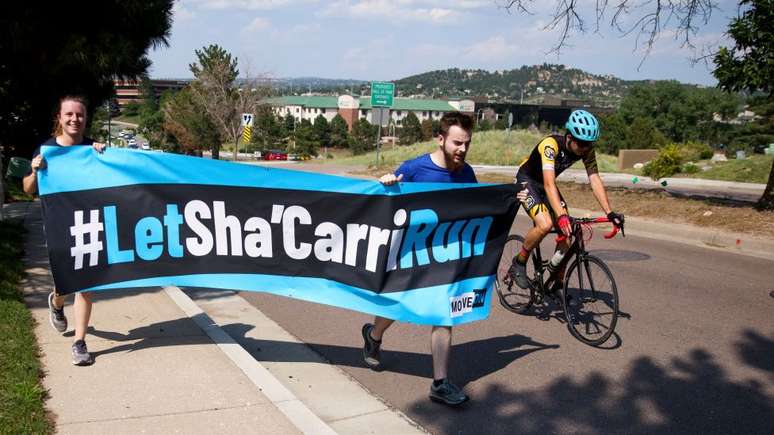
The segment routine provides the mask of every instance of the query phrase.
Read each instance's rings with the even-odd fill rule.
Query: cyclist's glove
[[[606,215],[608,219],[615,227],[619,228],[619,229],[623,227],[624,223],[624,215],[612,211]]]
[[[570,235],[572,231],[570,218],[565,214],[560,216],[559,217],[557,221],[557,225],[561,231],[565,236],[569,236]]]

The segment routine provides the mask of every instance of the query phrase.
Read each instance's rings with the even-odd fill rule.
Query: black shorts
[[[543,183],[523,174],[520,170],[517,174],[515,182],[519,185],[527,190],[527,197],[522,203],[529,216],[534,219],[537,214],[541,212],[549,212],[555,222],[556,217],[548,199]],[[563,207],[567,208],[566,202],[559,191],[560,201]]]

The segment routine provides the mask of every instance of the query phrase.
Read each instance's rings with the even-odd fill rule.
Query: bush
[[[671,144],[661,149],[659,155],[653,160],[647,163],[643,168],[643,174],[650,177],[655,180],[662,178],[668,177],[680,172],[681,168],[681,161],[680,151],[677,145]]]
[[[695,164],[691,162],[689,162],[682,166],[681,172],[683,173],[690,174],[694,174],[699,172],[700,168]]]
[[[140,103],[136,102],[137,101],[133,101],[128,103],[121,109],[121,114],[124,116],[138,116],[140,111],[141,106]]]
[[[682,144],[676,144],[679,149],[680,157],[685,161],[705,160],[711,158],[713,154],[713,150],[707,143],[690,141]]]

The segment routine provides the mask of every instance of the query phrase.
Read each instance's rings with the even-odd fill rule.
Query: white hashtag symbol
[[[99,215],[99,210],[90,210],[90,219],[88,223],[83,222],[84,213],[81,209],[74,212],[74,225],[70,227],[70,234],[75,237],[75,246],[71,247],[71,255],[75,260],[74,270],[82,269],[84,256],[89,254],[89,266],[96,266],[98,263],[98,254],[103,248],[103,243],[99,239],[99,232],[103,231],[103,224],[100,220]],[[85,243],[85,235],[88,234],[89,244]]]

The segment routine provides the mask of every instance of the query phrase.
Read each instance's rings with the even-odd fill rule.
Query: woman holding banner
[[[104,152],[105,145],[97,142],[84,136],[87,122],[87,101],[84,97],[68,95],[61,98],[54,120],[54,129],[52,137],[40,146],[92,146],[97,152]],[[79,292],[75,294],[74,306],[75,318],[75,328],[74,341],[72,345],[72,361],[74,365],[82,366],[90,365],[95,361],[86,348],[85,337],[91,315],[92,303],[90,293]],[[64,296],[58,296],[55,288],[48,296],[49,315],[50,323],[58,332],[63,333],[67,330],[67,319],[64,313]],[[29,194],[35,194],[38,190],[37,172],[46,168],[46,162],[41,153],[41,147],[38,147],[33,154],[30,170],[23,180],[23,190]]]

